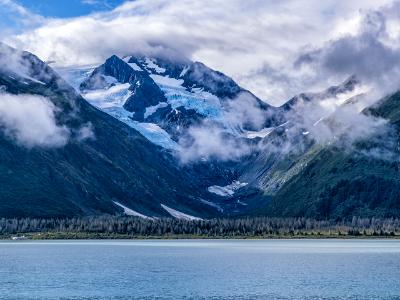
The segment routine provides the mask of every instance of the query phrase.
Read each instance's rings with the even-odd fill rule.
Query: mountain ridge
[[[281,107],[270,106],[236,84],[232,79],[197,62],[183,61],[176,63],[167,59],[129,56],[122,58],[113,55],[100,66],[74,73],[73,88],[47,65],[31,54],[24,52],[20,54],[25,73],[12,64],[0,69],[0,83],[2,93],[17,95],[38,95],[51,101],[58,126],[69,128],[70,138],[64,147],[47,149],[41,148],[26,149],[17,144],[3,133],[0,137],[1,181],[3,185],[0,191],[0,216],[16,216],[57,217],[81,215],[124,213],[141,217],[210,218],[220,216],[266,215],[283,216],[304,216],[322,218],[340,218],[354,215],[367,216],[396,216],[400,211],[398,207],[400,201],[396,195],[398,169],[397,162],[359,155],[381,143],[372,139],[356,141],[356,152],[347,152],[334,144],[320,145],[310,136],[305,124],[296,124],[291,117],[299,108],[339,99],[339,107],[356,105],[359,82],[354,75],[340,85],[329,88],[321,93],[304,93],[291,99]],[[189,146],[195,138],[190,136],[192,128],[219,135],[209,137],[210,142],[217,138],[227,141],[235,141],[234,146],[248,147],[239,157],[225,160],[217,157],[199,157],[188,163],[182,163],[176,155],[181,151],[188,151],[181,142],[181,137],[188,138]],[[397,131],[400,107],[398,93],[387,97],[361,113],[368,116],[390,119],[395,128],[394,140],[398,140]],[[333,116],[322,116],[316,123],[332,123]],[[16,50],[2,49],[0,56],[14,55]],[[368,184],[371,188],[360,191],[362,184]],[[378,187],[384,187],[386,192],[382,193]],[[350,190],[359,190],[356,195]]]

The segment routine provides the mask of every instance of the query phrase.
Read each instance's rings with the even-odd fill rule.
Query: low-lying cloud
[[[29,148],[36,147],[42,147],[46,148],[53,147],[62,147],[66,145],[70,136],[70,130],[65,126],[58,125],[55,118],[56,108],[50,100],[43,97],[31,95],[13,95],[6,93],[0,93],[0,129],[6,136],[14,141],[18,144]]]
[[[231,125],[227,128],[215,122],[208,120],[189,128],[187,134],[180,142],[182,150],[179,154],[182,161],[187,162],[197,161],[201,159],[215,159],[225,161],[233,161],[241,158],[256,151],[267,153],[291,154],[300,154],[307,150],[312,142],[322,147],[335,146],[346,152],[351,152],[383,159],[393,159],[396,142],[394,129],[388,120],[363,113],[364,109],[374,102],[367,93],[366,86],[357,85],[354,89],[333,95],[326,92],[310,94],[306,100],[299,96],[297,103],[288,111],[282,110],[274,113],[281,113],[282,124],[275,124],[275,127],[267,128],[262,128],[266,120],[273,116],[270,111],[263,110],[258,107],[245,96],[240,96],[236,99],[228,102],[225,120]],[[239,134],[246,131],[245,124],[250,124],[261,130],[260,132],[272,132],[258,141],[246,138],[246,134]],[[370,146],[360,148],[356,146],[358,142],[368,142]]]
[[[388,139],[383,143],[388,143],[390,134],[392,128],[387,120],[360,112],[364,106],[361,102],[366,95],[360,95],[349,99],[354,102],[343,103],[339,97],[332,97],[319,101],[303,102],[299,102],[287,116],[287,120],[289,120],[287,135],[290,141],[298,140],[293,135],[303,134],[312,139],[318,144],[323,146],[334,145],[343,149],[352,151],[357,149],[354,146],[357,141],[364,140],[375,139],[376,137],[384,135]],[[292,142],[292,149],[299,145]]]
[[[179,154],[182,162],[194,161],[202,159],[236,160],[245,155],[251,153],[252,147],[241,138],[238,138],[237,134],[248,128],[262,129],[264,123],[269,115],[264,110],[260,109],[254,97],[246,92],[241,92],[235,99],[229,100],[224,100],[223,104],[224,108],[224,112],[222,116],[223,124],[217,121],[206,119],[202,122],[189,128],[185,135],[179,142],[182,150]]]
[[[5,44],[0,42],[0,70],[6,70],[15,74],[21,77],[29,76],[31,72],[30,68],[29,61],[23,58],[23,52],[17,50],[12,48]]]
[[[229,134],[222,128],[213,123],[208,122],[204,122],[198,126],[190,127],[185,137],[180,140],[181,151],[179,153],[179,157],[183,163],[191,162],[195,162],[199,160],[206,160],[213,159],[225,161],[233,161],[238,159],[245,155],[250,153],[251,149],[246,143]]]

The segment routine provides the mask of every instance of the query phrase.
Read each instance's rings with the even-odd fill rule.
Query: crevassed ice
[[[204,116],[222,121],[222,107],[219,98],[214,95],[199,88],[188,91],[181,85],[185,82],[181,79],[170,78],[169,76],[164,76],[153,74],[149,75],[157,84],[165,94],[167,101],[171,106],[173,108],[177,108],[182,106],[188,109],[192,109]]]

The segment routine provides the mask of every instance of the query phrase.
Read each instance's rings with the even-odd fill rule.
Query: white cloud
[[[307,132],[312,139],[317,143],[324,146],[330,144],[334,144],[347,150],[354,150],[354,143],[361,140],[369,140],[383,134],[388,138],[387,143],[389,140],[389,133],[391,128],[387,120],[370,116],[360,112],[367,106],[370,99],[366,94],[360,94],[357,96],[352,96],[356,93],[348,93],[335,97],[327,98],[323,100],[307,102],[299,101],[292,111],[287,114],[287,117],[290,122],[290,128],[286,133],[288,140],[292,147],[298,147],[298,137],[301,132]]]
[[[146,54],[183,55],[202,62],[233,77],[242,85],[273,104],[280,104],[299,92],[314,90],[323,90],[328,86],[341,82],[355,72],[372,90],[364,105],[375,101],[379,96],[399,87],[400,70],[399,66],[400,56],[400,2],[388,0],[381,1],[369,0],[339,1],[300,0],[272,1],[250,0],[212,1],[188,0],[175,1],[157,0],[140,0],[126,3],[111,11],[67,20],[55,19],[42,20],[40,25],[18,35],[8,36],[7,41],[37,54],[43,59],[56,61],[58,65],[83,65],[99,63],[112,54],[123,55],[133,52],[141,52]],[[359,138],[378,131],[386,125],[384,121],[359,115],[359,109],[339,106],[334,99],[300,108],[289,118],[300,127],[307,129],[316,141],[325,144],[344,134],[351,144]],[[183,160],[190,160],[194,157],[216,157],[224,159],[238,158],[249,151],[248,146],[235,139],[227,137],[221,128],[206,123],[189,129],[190,147],[186,147]],[[261,112],[246,105],[232,108],[226,117],[231,123],[241,126],[249,121],[259,124],[262,119]],[[321,122],[315,127],[313,117],[330,116],[330,122]],[[85,137],[91,131],[85,129],[82,133]]]
[[[190,0],[173,1],[161,0],[140,0],[126,3],[109,12],[93,14],[88,16],[65,20],[50,19],[40,26],[16,36],[9,36],[7,41],[37,54],[43,59],[54,60],[63,65],[90,64],[100,62],[112,54],[124,55],[130,52],[161,53],[178,53],[200,61],[231,76],[241,84],[269,102],[279,104],[286,100],[294,94],[312,89],[320,89],[328,84],[336,83],[337,78],[315,78],[315,73],[306,69],[294,73],[292,65],[300,52],[321,47],[330,40],[357,32],[361,17],[367,11],[393,2],[389,0],[378,1],[372,0],[338,1],[334,0],[300,0],[294,1],[250,0],[212,1]],[[396,25],[392,25],[391,35],[397,36]]]
[[[315,77],[320,76],[324,78],[332,79],[342,78],[351,74],[355,74],[363,83],[368,85],[371,89],[370,97],[376,100],[400,88],[400,52],[399,31],[394,28],[395,23],[399,29],[400,23],[400,2],[396,2],[391,5],[376,11],[371,11],[364,15],[359,24],[358,31],[352,34],[345,35],[333,40],[327,42],[322,47],[313,49],[300,56],[296,63],[298,69],[311,69],[310,77]]]
[[[29,148],[34,147],[61,147],[67,144],[70,134],[69,129],[64,126],[57,125],[55,117],[56,108],[51,101],[43,97],[31,95],[13,95],[5,93],[0,93],[0,130],[7,136],[12,139],[18,144]]]
[[[236,160],[245,155],[251,152],[250,146],[239,139],[229,135],[221,128],[207,122],[205,122],[198,126],[193,126],[188,129],[188,136],[179,141],[182,149],[179,153],[179,157],[183,163],[194,161],[201,159],[216,159],[225,161],[228,160]]]
[[[190,127],[186,135],[179,141],[182,150],[178,153],[181,160],[185,163],[201,159],[236,160],[257,150],[264,153],[278,153],[282,154],[295,153],[302,153],[309,148],[311,140],[320,146],[334,145],[345,151],[354,151],[360,154],[378,157],[382,159],[394,159],[397,142],[394,129],[387,120],[362,113],[364,109],[370,105],[373,100],[368,93],[369,89],[366,85],[357,85],[353,90],[333,95],[323,93],[314,95],[313,100],[304,100],[300,97],[292,109],[284,113],[285,123],[277,127],[274,134],[270,135],[259,141],[251,141],[228,134],[228,130],[209,120],[205,120],[201,124]],[[261,126],[270,114],[260,109],[248,102],[246,95],[240,95],[237,100],[232,100],[227,106],[224,120],[231,124],[233,128],[240,129],[249,123],[253,126]],[[370,143],[368,150],[359,150],[355,145],[361,141],[366,141]]]
[[[224,103],[225,110],[223,118],[229,129],[224,127],[220,124],[207,119],[203,120],[200,125],[195,125],[189,128],[187,134],[178,141],[182,149],[178,154],[183,162],[195,161],[201,159],[236,160],[245,155],[250,153],[252,149],[251,145],[237,136],[234,136],[230,130],[240,131],[247,126],[261,129],[269,113],[267,113],[256,106],[254,98],[246,93],[240,93],[238,97]]]
[[[87,140],[91,140],[95,139],[95,136],[93,127],[92,123],[88,122],[78,129],[76,135],[76,140],[80,142],[83,141]]]

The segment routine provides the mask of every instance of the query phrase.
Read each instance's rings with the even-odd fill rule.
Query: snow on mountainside
[[[247,185],[247,183],[243,183],[239,181],[235,181],[230,184],[226,186],[216,186],[218,185],[210,186],[208,189],[209,192],[212,193],[216,194],[223,197],[232,196],[234,195],[236,191],[243,187]]]
[[[60,70],[63,76],[93,105],[139,131],[152,142],[167,149],[179,151],[180,147],[177,142],[189,127],[199,125],[204,119],[224,129],[227,134],[252,139],[256,137],[262,137],[268,128],[252,128],[248,124],[246,129],[231,123],[231,117],[227,117],[230,101],[241,101],[239,96],[244,93],[247,100],[258,109],[266,111],[274,108],[263,102],[247,91],[239,87],[233,80],[221,73],[213,70],[200,63],[187,61],[179,62],[158,58],[128,56],[121,59],[113,55],[102,65],[98,67],[76,68]]]
[[[274,194],[289,180],[304,168],[313,156],[302,154],[313,149],[313,137],[318,129],[329,117],[330,110],[326,107],[356,103],[357,97],[366,91],[354,75],[341,84],[319,93],[304,93],[294,97],[281,107],[273,107],[263,102],[247,91],[238,86],[233,80],[221,73],[213,70],[200,63],[188,61],[173,61],[163,58],[153,58],[137,56],[128,56],[121,58],[113,55],[100,66],[91,66],[66,70],[61,70],[62,75],[94,106],[133,128],[154,144],[183,156],[189,152],[186,144],[187,131],[205,125],[200,133],[212,144],[220,138],[222,142],[215,147],[223,149],[225,141],[232,148],[252,149],[232,166],[221,161],[215,162],[212,168],[204,167],[212,161],[201,156],[203,149],[200,143],[200,154],[194,161],[203,166],[193,169],[193,178],[198,178],[197,183],[201,190],[214,199],[210,202],[205,200],[220,211],[230,212],[243,204],[235,201],[253,189],[260,190],[269,195]],[[237,121],[250,106],[250,119],[260,117],[259,127]],[[316,119],[310,124],[303,123],[304,116],[309,120]],[[290,153],[294,149],[302,149],[299,152]],[[221,138],[214,135],[222,133]]]
[[[153,219],[153,218],[146,216],[125,206],[118,202],[114,201],[113,201],[116,205],[124,209],[124,214],[130,216],[134,216],[146,219]]]
[[[23,64],[7,64],[14,51],[0,48],[0,94],[16,97],[24,94],[45,97],[54,107],[55,125],[68,127],[70,138],[64,146],[52,149],[41,148],[25,149],[4,132],[0,136],[0,155],[4,171],[1,175],[0,202],[0,217],[58,217],[100,214],[123,214],[146,218],[172,217],[188,220],[250,214],[271,203],[275,203],[270,212],[282,215],[304,215],[310,212],[310,198],[314,217],[330,202],[320,204],[318,201],[342,200],[336,192],[339,188],[351,196],[345,207],[354,207],[349,216],[360,207],[357,190],[363,185],[372,186],[378,181],[380,186],[388,187],[384,205],[377,207],[389,216],[398,205],[398,168],[396,164],[330,147],[343,136],[343,130],[353,133],[360,125],[364,128],[358,135],[368,134],[368,124],[354,114],[347,115],[346,108],[358,110],[364,90],[354,77],[321,93],[307,93],[294,98],[286,107],[274,108],[262,102],[250,93],[242,89],[228,77],[199,63],[187,62],[172,62],[166,59],[128,56],[122,59],[112,55],[103,65],[60,70],[61,75],[73,84],[73,89],[47,65],[30,53],[18,53]],[[204,123],[224,129],[226,134],[241,141],[228,146],[233,147],[248,143],[256,146],[237,160],[200,159],[193,164],[178,164],[176,157],[161,148],[183,153],[179,139],[187,130]],[[398,92],[370,111],[378,116],[390,117],[398,128],[400,121]],[[234,122],[249,105],[263,114],[259,126]],[[364,195],[362,200],[370,206],[363,214],[373,215],[378,212],[376,204],[383,198],[380,189]],[[214,142],[220,138],[206,128],[204,139]],[[314,137],[329,128],[325,143],[319,143]],[[89,128],[93,138],[82,139],[80,133]],[[375,140],[363,140],[361,147],[372,147]],[[224,151],[225,138],[221,138],[221,143],[215,147]],[[336,120],[355,119],[341,126]],[[343,216],[343,211],[337,210],[333,216]],[[393,145],[398,145],[398,131]],[[332,188],[325,185],[332,182]]]
[[[165,210],[173,217],[177,219],[179,219],[191,221],[198,220],[202,220],[201,218],[195,217],[181,212],[171,208],[165,205],[161,204],[161,207]]]
[[[65,70],[61,72],[82,95],[93,105],[138,131],[151,142],[166,149],[179,152],[186,149],[186,135],[188,129],[206,124],[210,130],[204,130],[205,134],[215,134],[213,128],[217,128],[219,133],[237,140],[239,144],[254,144],[261,140],[275,140],[284,138],[284,132],[293,128],[296,142],[307,145],[318,123],[328,116],[323,112],[312,110],[312,118],[317,118],[312,130],[300,122],[295,110],[302,109],[303,104],[326,103],[334,102],[342,104],[353,103],[358,96],[364,92],[360,83],[354,75],[340,85],[331,87],[320,93],[304,93],[294,97],[281,107],[272,107],[239,86],[230,78],[219,72],[212,70],[201,63],[188,61],[173,61],[163,58],[153,58],[138,56],[128,56],[121,58],[113,55],[100,66]],[[242,110],[246,110],[250,106],[257,111],[255,118],[261,111],[262,119],[258,127],[248,123],[236,123],[241,117]],[[261,156],[269,155],[268,151],[262,151]],[[250,120],[254,116],[250,114]]]
[[[165,205],[185,214],[207,218],[219,215],[219,210],[203,202],[213,200],[206,192],[196,188],[197,181],[191,178],[191,173],[178,167],[174,158],[170,154],[151,143],[137,131],[91,105],[44,62],[32,54],[5,47],[0,45],[0,95],[2,106],[0,125],[0,153],[1,167],[4,172],[0,172],[0,217],[19,218],[28,217],[39,218],[84,216],[102,214],[127,214],[140,216],[165,217],[171,215],[161,205],[160,201]],[[120,106],[128,93],[130,65],[126,71],[104,79],[99,82],[110,86],[88,91],[91,102],[104,109],[120,108],[123,112],[129,113]],[[138,123],[149,134],[160,135],[160,130],[155,124]],[[83,77],[92,74],[93,70],[80,69],[75,72]],[[122,118],[131,119],[121,113]]]
[[[133,92],[130,90],[131,84],[129,83],[119,83],[113,76],[103,76],[106,86],[102,88],[85,90],[81,92],[82,96],[91,103],[91,104],[140,132],[144,136],[153,143],[167,149],[179,150],[178,144],[170,138],[168,133],[156,124],[136,121],[132,118],[132,114],[123,107],[126,102]],[[87,67],[66,69],[59,70],[60,74],[78,91],[80,92],[80,85],[93,73],[96,68],[92,66]],[[147,108],[145,115],[151,114],[151,110],[156,110],[163,105],[161,103],[156,109],[155,106]]]
[[[315,121],[311,129],[303,125],[296,111],[306,105],[345,104],[364,92],[358,80],[353,76],[341,84],[330,88],[320,93],[305,93],[293,98],[281,107],[276,108],[268,105],[238,86],[233,80],[221,73],[213,70],[200,63],[187,61],[171,61],[167,59],[131,56],[127,56],[121,59],[112,55],[102,66],[68,71],[65,75],[90,103],[140,132],[145,137],[155,144],[169,150],[185,152],[180,140],[188,128],[199,126],[205,122],[210,128],[219,127],[227,135],[237,140],[239,145],[246,143],[257,146],[249,161],[238,162],[234,169],[236,175],[227,177],[217,185],[213,182],[201,182],[205,191],[220,197],[236,197],[241,191],[253,187],[260,188],[270,193],[277,191],[288,180],[303,169],[309,159],[302,158],[288,167],[285,162],[290,161],[285,154],[279,154],[269,150],[271,146],[275,148],[288,150],[286,144],[294,148],[298,144],[305,151],[312,146],[312,136],[320,122],[328,116],[324,109],[310,110]],[[260,128],[233,123],[248,106],[254,106],[264,119]],[[222,163],[219,170],[209,178],[218,179],[225,167]],[[212,141],[214,132],[205,130]],[[298,152],[294,157],[302,157]],[[244,93],[247,97],[239,97]],[[240,182],[249,183],[245,185]]]

